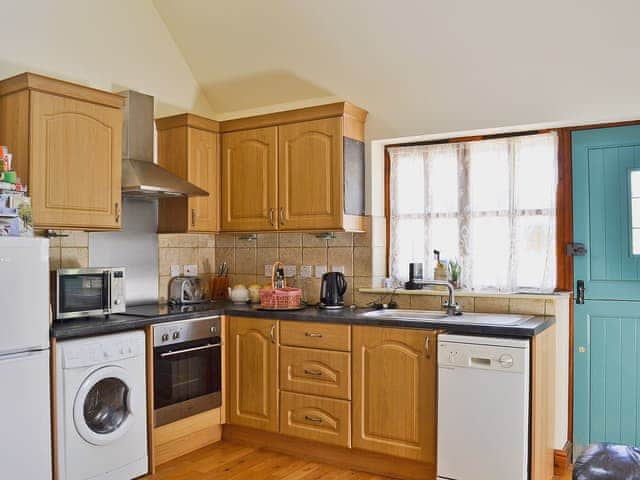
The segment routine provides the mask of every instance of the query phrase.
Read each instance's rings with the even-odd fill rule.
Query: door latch
[[[584,304],[585,298],[585,288],[584,281],[582,280],[577,280],[576,304]]]
[[[584,256],[587,254],[587,250],[584,243],[568,243],[566,246],[566,255],[569,256]]]

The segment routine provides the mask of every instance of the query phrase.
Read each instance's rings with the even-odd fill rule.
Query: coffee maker
[[[344,276],[341,272],[328,272],[323,275],[322,279],[320,295],[320,302],[319,307],[323,309],[339,309],[344,308],[344,301],[343,297],[347,289],[348,284]]]
[[[419,290],[423,288],[423,283],[424,279],[423,272],[423,263],[414,262],[409,264],[409,281],[405,283],[405,289],[410,290]]]

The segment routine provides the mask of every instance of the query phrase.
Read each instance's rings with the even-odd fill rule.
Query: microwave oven
[[[52,273],[52,305],[56,320],[84,317],[109,315],[115,313],[122,313],[126,311],[125,292],[125,267],[107,268],[98,268],[58,269]]]

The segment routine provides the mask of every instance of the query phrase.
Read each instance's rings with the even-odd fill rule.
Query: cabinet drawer
[[[280,433],[284,434],[341,446],[349,447],[351,443],[351,402],[347,401],[290,393],[281,391],[281,400]]]
[[[331,351],[286,347],[280,347],[280,389],[293,392],[337,398],[350,400],[351,396],[351,354],[346,352]]]
[[[350,325],[342,325],[311,322],[301,322],[281,321],[280,325],[281,339],[281,344],[283,345],[343,351],[351,351],[351,332]]]

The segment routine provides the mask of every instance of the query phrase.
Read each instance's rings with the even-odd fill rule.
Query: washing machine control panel
[[[107,363],[142,355],[144,354],[144,342],[141,343],[130,338],[123,338],[121,339],[109,339],[90,341],[85,341],[78,344],[64,345],[63,356],[64,368],[74,368]]]

